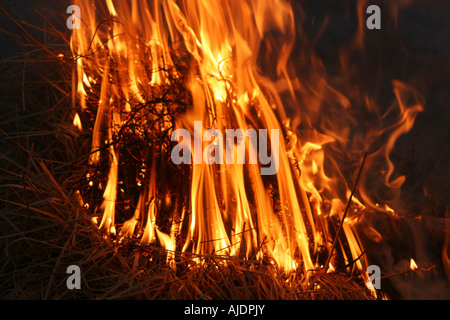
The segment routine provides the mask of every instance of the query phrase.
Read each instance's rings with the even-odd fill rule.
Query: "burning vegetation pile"
[[[373,215],[382,214],[394,220],[399,216],[384,200],[380,185],[394,193],[403,185],[404,177],[396,177],[390,154],[397,139],[412,128],[415,118],[423,109],[419,95],[409,84],[392,80],[393,102],[384,110],[378,110],[371,99],[338,82],[336,86],[349,91],[341,93],[333,87],[318,57],[307,50],[299,61],[292,56],[299,31],[296,26],[297,14],[288,2],[216,1],[123,1],[109,0],[92,2],[77,0],[73,3],[80,8],[79,27],[63,34],[50,24],[47,34],[62,42],[66,50],[40,43],[14,18],[5,11],[34,50],[25,57],[43,62],[32,76],[42,82],[54,107],[48,112],[39,104],[27,106],[27,111],[43,117],[54,130],[32,129],[42,134],[6,135],[9,147],[18,149],[27,161],[23,163],[6,154],[9,172],[21,171],[7,180],[13,191],[2,194],[1,198],[17,215],[4,218],[16,232],[1,237],[6,249],[5,272],[13,278],[17,269],[29,276],[4,283],[8,297],[58,299],[72,298],[99,299],[380,299],[386,296],[374,288],[367,271],[371,262],[365,251],[364,242],[382,242],[383,234],[371,224]],[[82,290],[67,290],[65,269],[70,264],[83,269]],[[379,123],[362,130],[357,121],[375,115]],[[37,87],[26,92],[30,100],[40,93]],[[297,75],[292,64],[299,64],[304,73]],[[25,117],[18,120],[24,126],[30,120]],[[45,275],[45,281],[32,275]],[[44,147],[54,137],[56,142]],[[357,33],[355,43],[363,37]]]

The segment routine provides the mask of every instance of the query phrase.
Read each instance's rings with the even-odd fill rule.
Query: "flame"
[[[82,125],[80,117],[78,113],[75,113],[74,120],[73,119],[73,124],[78,130],[82,131]]]
[[[414,259],[411,258],[410,261],[410,269],[413,270],[419,269],[418,268],[418,267],[414,260]]]
[[[365,171],[380,173],[378,163],[384,163],[381,178],[386,188],[399,189],[405,177],[396,177],[390,155],[398,138],[409,131],[422,107],[413,88],[397,80],[392,82],[395,101],[385,114],[380,114],[369,95],[354,104],[351,91],[348,97],[333,87],[320,60],[315,54],[292,57],[298,30],[293,9],[287,1],[198,0],[182,1],[167,0],[139,1],[102,0],[94,7],[90,1],[75,0],[83,13],[84,28],[73,30],[71,45],[77,68],[77,92],[83,110],[89,109],[96,115],[92,133],[92,150],[89,162],[94,169],[106,157],[109,170],[101,208],[103,216],[99,228],[115,233],[119,182],[123,174],[121,156],[129,145],[120,146],[115,139],[124,132],[125,124],[132,124],[139,141],[148,146],[153,141],[143,140],[145,124],[154,123],[156,130],[169,136],[177,129],[186,129],[195,140],[191,143],[183,142],[193,156],[187,193],[179,195],[179,202],[186,205],[170,206],[171,191],[160,185],[164,174],[160,169],[161,157],[171,152],[161,145],[152,147],[148,163],[138,164],[143,167],[136,184],[140,194],[129,201],[135,201],[134,215],[121,225],[118,234],[121,239],[139,237],[142,244],[158,243],[169,251],[167,261],[173,265],[175,250],[199,255],[212,254],[249,257],[254,253],[258,259],[269,258],[287,273],[301,268],[304,272],[317,269],[318,261],[334,253],[329,252],[338,224],[342,224],[342,233],[337,248],[341,258],[332,260],[326,267],[330,273],[340,264],[349,264],[352,260],[357,271],[364,271],[367,264],[360,235],[363,231],[377,241],[383,236],[367,224],[368,212],[396,212],[368,189],[372,177],[363,173],[358,194],[351,196],[352,173],[340,171],[344,162],[355,172],[364,151],[370,150]],[[225,133],[228,128],[249,133],[251,129],[281,132],[266,141],[278,170],[272,178],[263,177],[260,171],[266,169],[262,163],[228,163],[227,156],[242,159],[254,157],[256,151],[245,135],[243,144],[233,140],[228,154],[220,153],[218,145],[227,143],[216,132]],[[157,114],[171,107],[163,101],[153,102],[149,108],[134,109],[136,105],[144,105],[183,75],[187,78],[184,89],[189,92],[191,101],[187,110],[172,122],[166,115],[158,119]],[[358,132],[358,122],[351,116],[356,113],[378,119],[363,133]],[[360,28],[355,38],[354,48],[362,51],[364,31]],[[297,75],[295,63],[308,66],[307,73]],[[171,217],[169,226],[162,224],[163,214]],[[343,72],[348,67],[347,56],[341,59]],[[344,209],[349,201],[351,208],[344,219]],[[386,139],[382,147],[375,148],[382,137]],[[92,103],[92,96],[98,97],[98,103]],[[351,166],[347,153],[353,155]],[[272,35],[279,34],[281,42]]]

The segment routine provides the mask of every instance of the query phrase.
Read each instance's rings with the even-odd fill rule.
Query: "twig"
[[[367,152],[365,152],[355,181],[349,198],[343,215],[334,239],[330,252],[325,265],[324,264],[324,268],[328,268],[334,250],[337,242],[348,211],[349,208],[351,203],[352,198],[356,189],[357,184],[365,162],[367,156]]]
[[[423,268],[411,269],[401,272],[393,274],[383,276],[378,279],[382,279],[389,278],[391,277],[403,275],[408,273],[418,271],[418,270],[422,271],[426,271],[428,272],[435,268],[436,266],[432,265],[434,266],[432,266],[428,268]]]

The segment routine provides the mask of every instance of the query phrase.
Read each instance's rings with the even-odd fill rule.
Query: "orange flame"
[[[160,174],[153,156],[149,180],[137,182],[141,189],[133,216],[117,231],[122,238],[141,237],[141,244],[158,243],[171,252],[168,262],[173,261],[175,249],[198,254],[238,255],[249,257],[254,251],[259,259],[268,257],[286,272],[301,267],[305,272],[319,267],[318,258],[328,255],[337,223],[342,223],[343,240],[338,246],[344,264],[356,259],[355,268],[362,272],[367,265],[358,231],[366,209],[388,212],[392,209],[386,205],[380,206],[367,189],[367,177],[362,176],[359,195],[352,196],[351,210],[342,222],[345,206],[350,196],[346,175],[339,170],[342,153],[339,147],[356,145],[351,154],[361,155],[384,133],[389,133],[386,145],[368,155],[369,168],[382,158],[386,166],[383,177],[386,187],[399,189],[404,180],[403,176],[393,179],[394,166],[389,157],[399,136],[409,131],[422,108],[419,103],[405,104],[415,91],[401,81],[392,81],[396,101],[385,115],[378,117],[378,111],[373,112],[380,121],[396,111],[399,115],[395,122],[381,128],[369,128],[367,135],[352,135],[357,128],[349,110],[355,107],[349,98],[331,86],[319,58],[313,54],[306,62],[306,54],[298,62],[311,64],[311,72],[301,77],[295,74],[291,58],[297,31],[294,12],[288,1],[213,1],[207,0],[173,1],[131,1],[105,0],[94,8],[89,1],[75,0],[83,15],[84,27],[73,31],[71,43],[78,74],[77,91],[83,110],[90,107],[89,96],[95,93],[99,97],[92,137],[91,165],[96,166],[100,160],[102,147],[108,150],[109,173],[101,207],[103,214],[99,227],[109,232],[115,232],[116,201],[120,170],[120,152],[111,141],[132,114],[133,104],[145,103],[149,93],[164,85],[171,85],[170,75],[177,77],[179,71],[174,61],[183,61],[187,52],[190,59],[187,88],[192,97],[192,106],[173,125],[167,121],[157,129],[170,133],[175,129],[187,129],[192,136],[202,136],[210,127],[224,133],[226,129],[247,129],[280,130],[279,138],[269,142],[279,144],[278,173],[271,179],[261,176],[259,164],[229,164],[222,153],[215,156],[224,158],[221,165],[195,162],[190,168],[189,196],[185,195],[187,205],[172,212],[172,225],[165,229],[157,223],[163,209],[158,197],[167,198],[171,196],[158,186]],[[261,58],[274,62],[274,77],[267,76],[260,70]],[[211,150],[220,142],[217,138],[208,145],[202,140],[196,140],[187,147]],[[178,237],[184,219],[189,222],[184,243]],[[374,110],[373,102],[368,96],[364,107],[368,113]],[[382,236],[367,225],[364,230],[378,240]],[[156,115],[142,112],[143,121],[153,121]],[[277,33],[285,41],[274,44],[271,33]],[[361,29],[356,37],[357,47],[361,48],[363,35]],[[162,110],[167,107],[162,102],[153,104],[155,109]],[[334,270],[337,262],[333,260],[325,269]],[[233,141],[235,159],[239,154],[238,145]],[[246,158],[253,153],[246,141]],[[94,91],[96,83],[101,83],[98,93]],[[101,21],[95,19],[99,14],[106,19]],[[202,126],[198,128],[193,124],[202,122]]]

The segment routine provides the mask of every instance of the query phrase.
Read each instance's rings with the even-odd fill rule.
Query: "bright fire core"
[[[318,56],[313,53],[305,39],[300,44],[306,48],[298,50],[296,41],[305,37],[296,20],[305,18],[286,1],[216,0],[134,0],[130,1],[106,0],[97,2],[77,0],[73,3],[81,8],[81,28],[73,30],[71,45],[76,62],[77,92],[80,103],[80,114],[88,113],[93,117],[90,180],[99,166],[107,167],[107,178],[101,187],[104,202],[99,207],[99,228],[122,239],[133,238],[144,244],[157,244],[168,250],[168,263],[173,264],[174,252],[194,254],[199,264],[202,256],[211,254],[270,260],[286,273],[298,270],[305,272],[321,268],[331,270],[357,260],[351,267],[364,274],[368,263],[363,251],[361,234],[377,242],[383,236],[370,225],[371,214],[396,214],[379,195],[380,184],[393,195],[403,182],[404,177],[395,177],[394,166],[389,157],[398,137],[409,131],[422,108],[413,89],[398,80],[392,80],[394,99],[388,108],[377,107],[371,97],[353,87],[344,93],[335,88]],[[175,196],[164,185],[168,175],[159,170],[174,146],[144,139],[150,122],[151,128],[169,137],[175,129],[186,129],[193,137],[199,129],[201,137],[209,128],[224,132],[228,129],[279,131],[278,141],[269,141],[279,146],[277,174],[270,177],[261,176],[261,163],[227,163],[225,154],[213,154],[225,158],[219,163],[180,164],[188,169],[187,192]],[[138,180],[133,181],[137,196],[125,186],[124,179],[130,163],[122,161],[128,142],[117,140],[123,135],[132,133],[143,147],[149,146],[150,154],[135,156]],[[172,87],[181,76],[185,79],[182,90],[189,92],[185,110],[173,118],[168,115],[175,103],[160,91]],[[348,202],[350,206],[329,265],[323,265],[331,253],[332,243]],[[368,156],[356,193],[350,198],[352,186],[363,155],[367,150]],[[118,197],[128,201],[132,216],[121,224],[117,222],[123,207],[118,205]],[[351,45],[357,48],[362,46],[364,34],[360,29]],[[185,146],[194,150],[196,142],[203,151],[211,142],[193,141]],[[245,158],[257,152],[246,141]],[[351,62],[350,57],[342,56],[343,68]],[[194,123],[201,123],[202,129],[194,128]],[[76,124],[82,127],[77,113]]]

